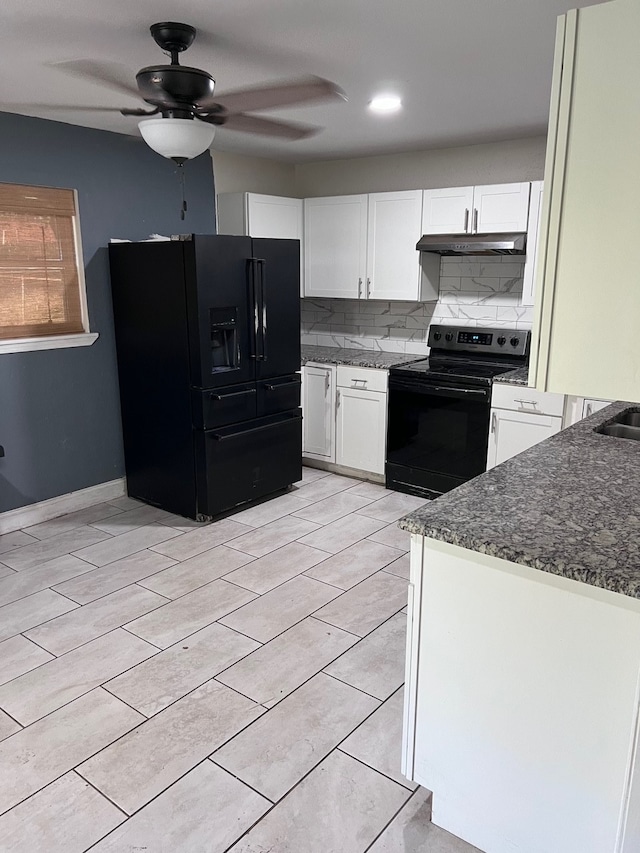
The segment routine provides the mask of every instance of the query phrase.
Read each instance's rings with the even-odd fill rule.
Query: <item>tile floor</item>
[[[123,497],[0,537],[0,849],[4,853],[134,853],[266,853],[470,853],[475,849],[430,824],[430,796],[400,775],[400,754],[409,536],[395,525],[398,518],[420,505],[420,500],[344,477],[305,467],[303,479],[291,492],[212,524],[200,525]]]

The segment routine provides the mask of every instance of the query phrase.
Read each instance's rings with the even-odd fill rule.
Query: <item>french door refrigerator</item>
[[[283,489],[301,478],[299,241],[228,236],[193,235],[187,239],[158,242],[110,244],[109,249],[128,495],[172,512],[195,519],[208,519],[244,503]]]

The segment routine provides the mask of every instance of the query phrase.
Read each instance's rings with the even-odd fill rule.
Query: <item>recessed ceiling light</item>
[[[402,103],[400,96],[389,94],[382,94],[374,97],[369,103],[369,107],[372,111],[380,113],[390,113],[401,109]]]

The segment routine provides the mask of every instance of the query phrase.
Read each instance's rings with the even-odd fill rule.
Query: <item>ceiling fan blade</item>
[[[90,79],[113,90],[140,99],[140,94],[135,84],[131,82],[132,75],[125,67],[116,63],[106,62],[99,62],[91,60],[73,60],[55,63],[51,66],[65,73],[80,79]]]
[[[257,116],[239,113],[226,116],[218,115],[198,115],[198,119],[233,130],[281,138],[294,141],[310,137],[319,132],[321,128],[268,119]]]
[[[94,106],[71,104],[64,105],[58,104],[29,103],[12,104],[3,104],[3,110],[9,112],[15,112],[19,113],[31,111],[46,112],[110,112],[119,113],[123,111],[118,107]]]
[[[346,95],[337,85],[323,78],[312,76],[296,80],[282,81],[270,85],[243,89],[216,96],[216,103],[228,113],[234,114],[241,113],[331,99],[346,100]]]

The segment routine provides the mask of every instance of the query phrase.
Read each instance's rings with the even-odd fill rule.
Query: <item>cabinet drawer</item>
[[[492,388],[492,407],[514,411],[543,414],[562,417],[564,408],[564,395],[539,391],[525,386],[520,386],[496,383]]]
[[[192,390],[192,406],[194,427],[209,429],[249,420],[256,417],[257,411],[257,393],[255,383],[247,383],[214,390]]]
[[[381,369],[343,366],[338,366],[337,371],[337,385],[340,387],[372,391],[387,392],[388,371]]]

